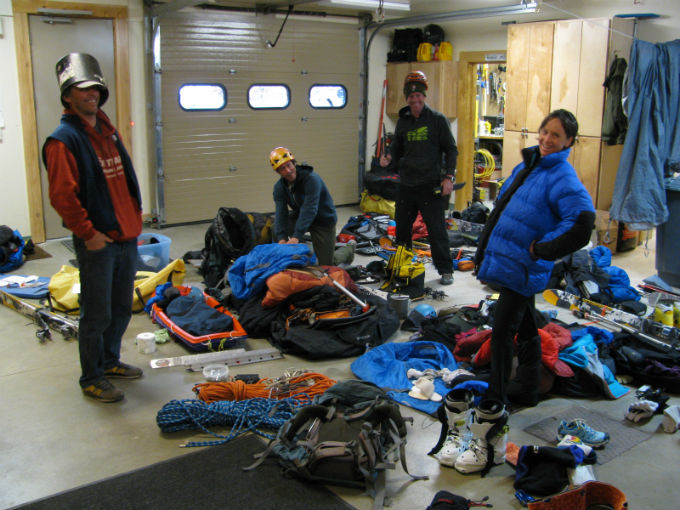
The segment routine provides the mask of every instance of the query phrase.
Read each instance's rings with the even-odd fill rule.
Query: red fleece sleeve
[[[77,195],[79,188],[79,173],[76,161],[73,155],[63,143],[57,140],[51,139],[46,143],[45,152],[49,185],[49,192],[50,202],[62,219],[66,227],[78,237],[87,241],[95,235],[95,230],[92,223],[88,218],[88,213],[83,207]]]

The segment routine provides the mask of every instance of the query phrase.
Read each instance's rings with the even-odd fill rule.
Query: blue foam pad
[[[37,282],[31,286],[20,286],[16,284],[12,284],[5,286],[0,286],[0,289],[19,298],[36,299],[46,298],[49,293],[48,285],[50,280],[50,277],[38,277]],[[5,279],[18,276],[21,277],[26,277],[26,275],[8,275],[0,278],[0,282]]]

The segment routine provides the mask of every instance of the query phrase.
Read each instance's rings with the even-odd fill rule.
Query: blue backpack
[[[0,227],[0,273],[5,273],[22,266],[24,262],[24,258],[23,254],[25,243],[23,238],[18,230],[13,230],[5,224]]]

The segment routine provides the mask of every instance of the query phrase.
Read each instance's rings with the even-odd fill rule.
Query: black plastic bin
[[[658,275],[663,281],[672,286],[676,287],[680,287],[680,176],[672,179],[666,179],[665,184],[667,199],[667,205],[669,212],[669,218],[667,222],[657,226],[656,239],[656,258],[655,262]]]

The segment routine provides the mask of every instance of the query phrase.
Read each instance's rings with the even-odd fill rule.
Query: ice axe
[[[367,312],[370,308],[369,304],[361,300],[346,288],[342,284],[337,281],[323,268],[319,267],[313,268],[319,271],[324,275],[328,277],[334,285],[336,287],[346,295],[353,301],[357,304],[362,307],[362,312]]]

